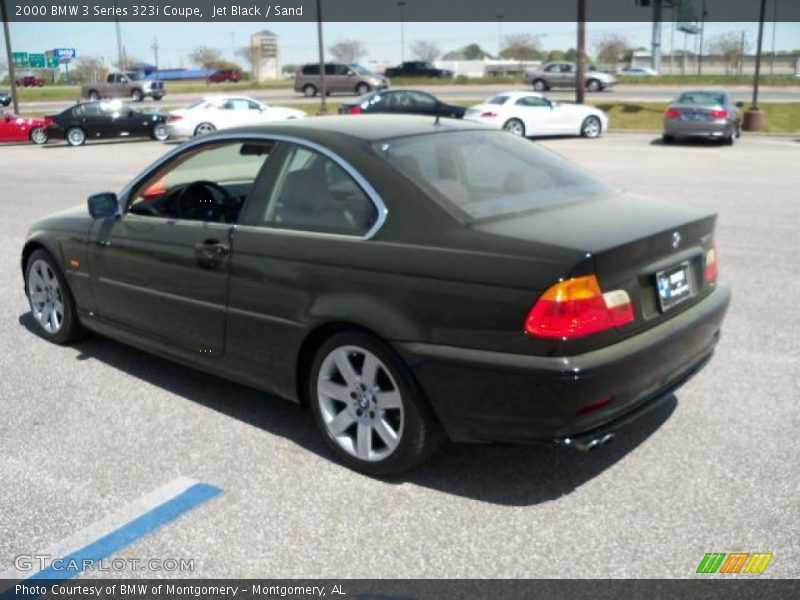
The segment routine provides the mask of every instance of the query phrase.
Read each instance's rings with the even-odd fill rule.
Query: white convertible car
[[[499,94],[483,103],[469,108],[463,118],[504,129],[516,135],[525,136],[577,135],[589,138],[596,138],[608,128],[608,117],[603,111],[591,106],[555,102],[545,98],[541,93],[513,91]]]
[[[176,138],[197,136],[228,128],[305,117],[306,113],[300,110],[275,106],[269,106],[251,98],[243,96],[214,96],[205,98],[188,107],[171,111],[168,123],[170,137]]]

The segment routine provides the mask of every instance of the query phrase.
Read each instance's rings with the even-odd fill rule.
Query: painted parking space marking
[[[145,495],[111,515],[102,519],[53,546],[32,556],[49,556],[41,565],[37,559],[32,570],[26,570],[16,565],[0,574],[0,580],[27,580],[54,579],[65,580],[80,575],[85,563],[96,564],[159,528],[175,520],[187,512],[222,493],[221,488],[189,478],[180,477]],[[57,561],[58,569],[54,568],[53,561]]]

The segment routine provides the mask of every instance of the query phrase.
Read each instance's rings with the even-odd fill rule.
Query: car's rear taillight
[[[704,278],[706,282],[712,283],[716,281],[718,273],[718,264],[716,256],[715,248],[711,247],[706,253],[705,260],[705,265]]]
[[[711,110],[708,115],[713,119],[718,120],[723,119],[727,119],[729,116],[729,112],[725,110]]]
[[[664,116],[669,119],[672,118],[677,118],[681,117],[681,113],[682,114],[680,110],[675,108],[670,108],[665,111],[665,115]]]
[[[170,115],[169,116],[169,121],[177,121],[183,119],[183,116],[179,115],[172,114]]]
[[[603,293],[595,274],[571,279],[554,284],[538,299],[525,320],[524,328],[526,333],[539,337],[568,339],[586,336],[629,323],[634,319],[633,307],[628,293],[621,289]]]
[[[362,110],[360,106],[353,106],[347,109],[347,114],[361,114]]]
[[[480,114],[481,117],[496,117],[498,116],[497,113],[490,111],[486,111]]]

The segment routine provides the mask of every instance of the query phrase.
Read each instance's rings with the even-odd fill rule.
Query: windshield
[[[677,103],[685,104],[708,105],[724,105],[724,95],[722,94],[710,92],[688,92],[682,94],[678,99]]]
[[[128,78],[128,79],[132,81],[136,81],[143,80],[144,78],[144,74],[140,72],[126,72],[125,74]]]
[[[366,75],[371,73],[371,71],[363,66],[357,63],[352,63],[348,65],[349,68],[358,74]]]
[[[438,134],[428,134],[388,140],[375,144],[379,153],[395,167],[436,197],[442,199],[462,213],[468,223],[509,216],[575,201],[607,195],[615,191],[559,156],[528,141],[501,131],[461,131]]]

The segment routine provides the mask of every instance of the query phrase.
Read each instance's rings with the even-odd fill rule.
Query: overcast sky
[[[159,67],[164,68],[192,67],[186,57],[198,45],[207,45],[220,48],[228,59],[232,58],[233,49],[248,45],[249,35],[264,28],[261,23],[121,23],[123,41],[128,56],[153,62],[154,53],[151,47],[157,38],[159,47]],[[108,63],[116,60],[116,41],[114,23],[10,23],[13,48],[18,51],[39,52],[57,47],[75,47],[79,56],[104,57]],[[478,43],[489,53],[497,53],[500,30],[497,23],[408,23],[404,24],[407,60],[411,58],[408,48],[416,39],[434,41],[444,53],[470,43]],[[397,62],[401,55],[401,23],[325,23],[324,30],[326,46],[347,38],[359,39],[365,46],[368,53],[363,62]],[[316,59],[316,23],[270,23],[268,28],[280,36],[284,64],[312,61]],[[575,47],[575,23],[502,23],[502,36],[529,33],[539,36],[545,50]],[[588,23],[587,28],[588,52],[593,53],[594,44],[602,35],[612,32],[625,36],[633,46],[650,46],[651,23]],[[775,46],[777,50],[800,49],[800,23],[778,23],[775,29]],[[745,30],[751,51],[755,48],[758,23],[707,23],[706,41],[719,33]],[[671,25],[666,23],[663,27],[662,49],[669,53],[671,40]],[[767,22],[764,34],[764,51],[772,49],[773,24]],[[676,49],[683,48],[683,34],[677,32],[673,38]],[[693,47],[693,36],[689,36],[689,48]]]

